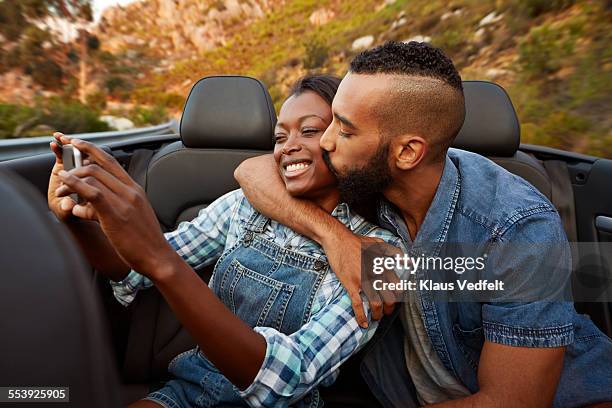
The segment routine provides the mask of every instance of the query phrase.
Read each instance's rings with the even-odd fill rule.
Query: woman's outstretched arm
[[[50,175],[47,196],[49,208],[62,223],[68,228],[76,242],[78,243],[90,264],[98,271],[113,280],[117,281],[121,280],[126,276],[130,269],[115,251],[106,238],[96,220],[96,215],[92,207],[86,204],[75,206],[75,202],[69,197],[58,196],[58,190],[61,191],[61,182],[58,173],[64,169],[61,144],[69,144],[72,139],[58,132],[54,132],[54,141],[50,142],[50,147],[55,156],[55,162]],[[78,216],[73,215],[74,211]]]
[[[101,228],[115,250],[131,268],[150,279],[160,291],[176,315],[209,359],[236,386],[245,388],[252,383],[264,360],[266,349],[266,340],[225,307],[208,286],[200,279],[192,268],[170,244],[161,232],[160,226],[143,189],[134,182],[114,158],[93,144],[80,140],[73,139],[70,143],[89,156],[94,163],[68,172],[62,170],[57,174],[69,190],[61,193],[65,195],[75,192],[88,201],[95,211]]]

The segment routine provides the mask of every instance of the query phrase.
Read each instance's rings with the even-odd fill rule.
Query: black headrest
[[[200,79],[192,88],[185,104],[180,125],[180,133],[183,144],[187,147],[196,148],[245,149],[270,150],[274,148],[273,135],[276,120],[276,115],[271,98],[265,86],[257,79],[241,76],[213,76]]]
[[[518,119],[510,98],[502,87],[494,83],[483,81],[463,81],[466,110],[465,123],[454,141],[453,147],[491,156],[509,157],[514,155],[520,145],[520,129]]]
[[[7,369],[0,370],[0,384],[12,384],[24,386],[69,386],[70,402],[73,406],[104,407],[120,406],[118,378],[111,351],[100,301],[91,281],[92,271],[86,264],[76,243],[72,240],[69,232],[50,213],[40,194],[30,185],[15,174],[0,171],[0,197],[7,198],[0,201],[0,222],[3,238],[0,248],[0,314],[2,363]]]

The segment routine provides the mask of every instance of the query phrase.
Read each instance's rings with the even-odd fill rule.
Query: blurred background
[[[557,0],[219,0],[0,0],[0,139],[48,135],[54,130],[77,133],[127,129],[162,123],[179,116],[187,93],[197,79],[211,74],[243,74],[259,78],[268,86],[277,110],[293,81],[307,72],[328,72],[344,75],[350,59],[360,51],[388,40],[428,42],[443,49],[454,61],[464,79],[487,79],[503,85],[513,100],[521,122],[522,141],[612,159],[612,0]]]

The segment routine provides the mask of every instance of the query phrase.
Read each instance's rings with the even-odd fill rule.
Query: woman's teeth
[[[299,163],[291,164],[286,167],[287,172],[291,172],[301,170],[307,168],[311,164],[303,162],[305,163]]]

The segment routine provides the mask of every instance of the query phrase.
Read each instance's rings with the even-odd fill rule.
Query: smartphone
[[[64,168],[64,170],[69,171],[73,169],[82,167],[82,155],[80,151],[75,147],[70,144],[62,144],[62,157]],[[76,193],[69,196],[77,203],[81,202],[79,197]]]

